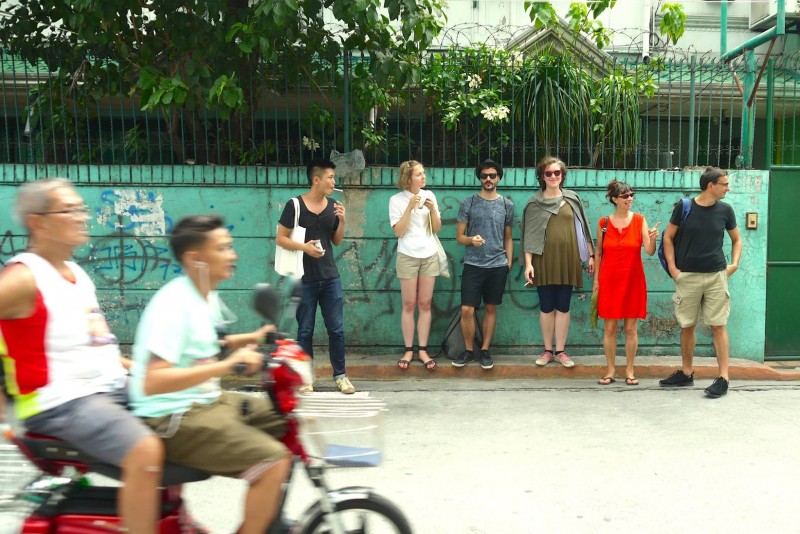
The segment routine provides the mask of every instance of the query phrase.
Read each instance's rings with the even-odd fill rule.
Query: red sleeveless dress
[[[605,319],[646,318],[647,302],[647,289],[642,259],[642,228],[645,218],[640,214],[634,212],[631,224],[626,228],[619,230],[609,221],[602,243],[602,256],[599,274],[598,305],[598,316]],[[605,216],[598,223],[601,230],[605,224]]]

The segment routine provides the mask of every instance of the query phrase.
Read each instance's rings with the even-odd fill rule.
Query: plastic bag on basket
[[[334,397],[304,397],[299,407],[294,411],[302,427],[301,438],[308,453],[312,457],[323,461],[330,466],[345,467],[373,467],[378,465],[384,460],[383,447],[383,415],[386,410],[384,402],[378,399],[365,397],[342,400]]]

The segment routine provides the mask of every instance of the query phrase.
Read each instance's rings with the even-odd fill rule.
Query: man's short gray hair
[[[26,222],[28,215],[46,212],[51,207],[52,199],[49,194],[52,191],[62,188],[69,188],[74,190],[74,185],[67,179],[58,177],[23,183],[18,190],[14,206],[14,217],[19,224],[27,229]]]

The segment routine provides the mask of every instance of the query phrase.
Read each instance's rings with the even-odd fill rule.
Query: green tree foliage
[[[212,126],[208,116],[235,121],[236,127],[222,127],[212,134],[240,147],[250,144],[254,98],[268,81],[279,79],[286,85],[318,86],[323,72],[329,82],[340,74],[338,64],[344,50],[363,53],[368,59],[355,72],[356,103],[366,109],[386,101],[390,91],[417,81],[421,56],[442,28],[444,17],[440,0],[165,0],[154,2],[145,0],[0,0],[0,10],[11,14],[0,26],[0,42],[6,49],[35,65],[44,62],[53,76],[39,86],[31,96],[34,125],[42,130],[60,128],[65,138],[80,134],[80,122],[64,115],[97,108],[101,99],[137,97],[141,110],[158,110],[169,126],[175,148],[206,138]],[[332,15],[335,21],[323,21],[323,11]],[[187,154],[176,154],[182,162]]]
[[[469,147],[468,159],[477,154],[507,149],[510,139],[508,132],[513,130],[519,139],[526,130],[531,144],[541,147],[543,153],[570,155],[592,167],[615,164],[634,151],[640,141],[639,100],[641,96],[653,97],[657,88],[652,75],[660,68],[658,62],[628,70],[610,63],[605,72],[586,69],[567,54],[555,52],[547,48],[524,54],[520,51],[492,49],[481,45],[476,47],[454,48],[444,53],[431,55],[423,70],[421,84],[429,113],[440,120],[457,145]],[[437,146],[446,152],[446,142],[436,142]]]
[[[565,16],[570,30],[588,35],[595,43],[599,49],[610,44],[610,35],[608,29],[597,19],[604,11],[613,9],[617,0],[589,0],[585,2],[572,2]],[[680,3],[666,3],[660,8],[663,16],[659,29],[662,34],[667,36],[674,45],[684,33],[686,17],[683,7]],[[558,17],[551,2],[525,0],[524,7],[536,29],[544,27],[554,27]]]
[[[674,44],[683,36],[685,28],[686,16],[681,4],[677,3],[664,3],[661,9],[663,16],[658,30],[664,35]]]

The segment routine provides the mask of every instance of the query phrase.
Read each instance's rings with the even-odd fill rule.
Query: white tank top
[[[110,332],[97,302],[95,286],[83,269],[73,262],[66,263],[74,276],[75,282],[68,281],[47,261],[34,253],[23,253],[12,258],[8,263],[21,263],[29,268],[35,279],[37,290],[36,309],[29,318],[0,321],[12,366],[8,378],[10,392],[15,395],[17,416],[24,419],[72,400],[100,392],[107,392],[122,387],[126,380],[126,372],[121,363],[117,340]]]

